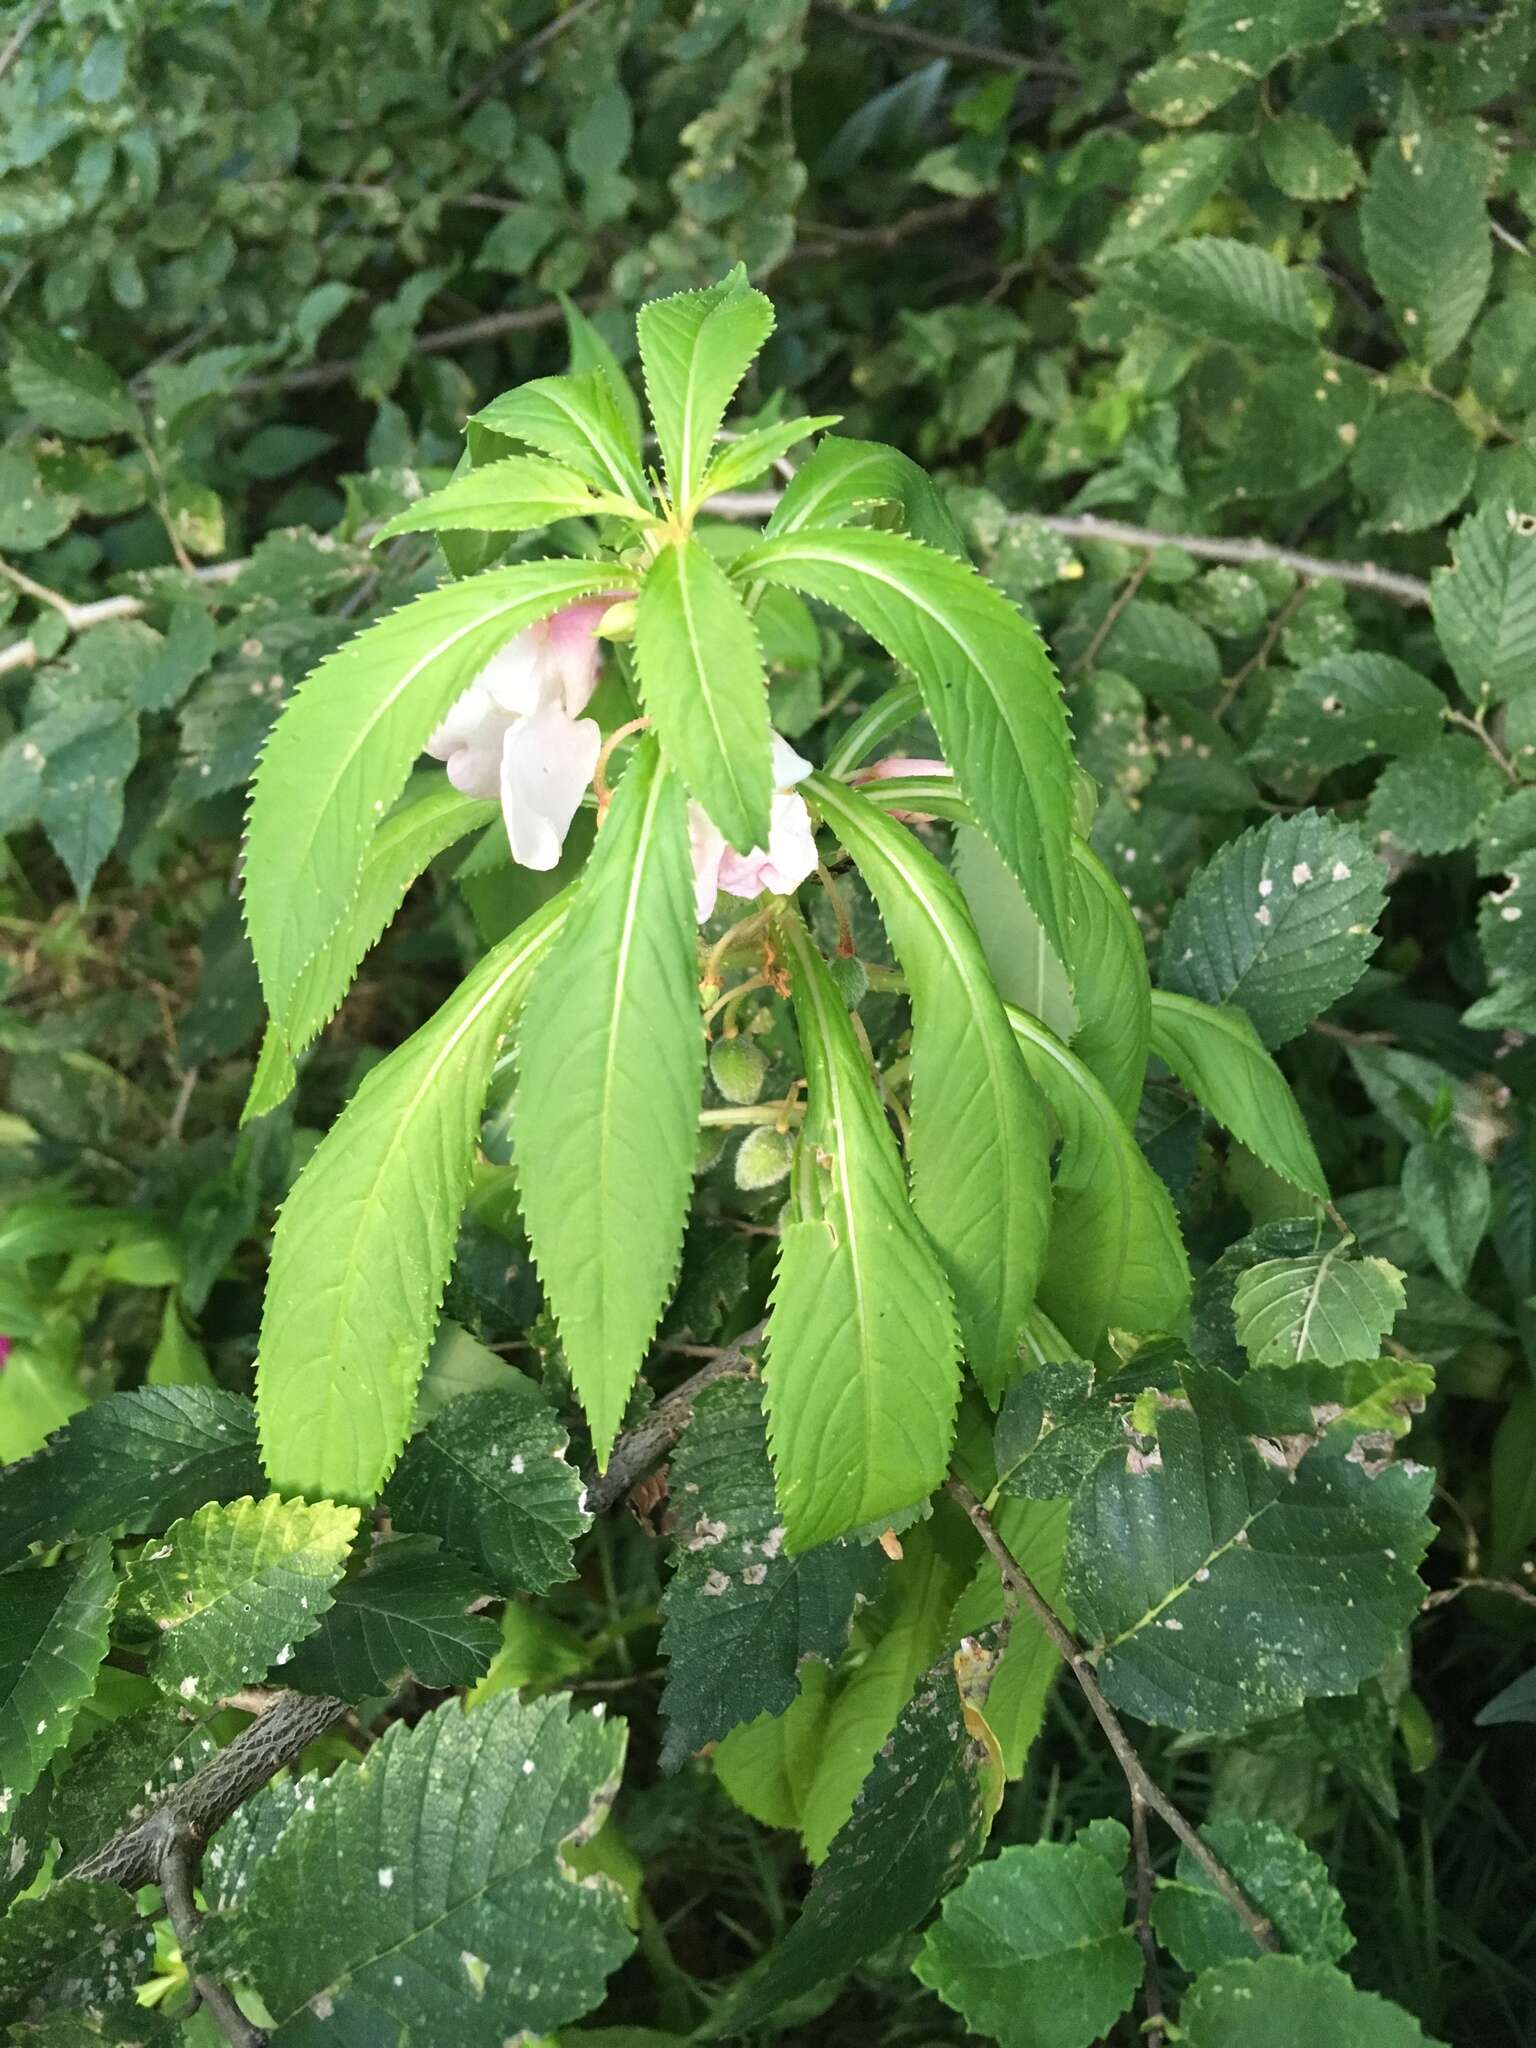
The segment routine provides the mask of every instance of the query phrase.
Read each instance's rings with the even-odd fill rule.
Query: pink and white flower
[[[793,787],[812,769],[777,733],[772,740],[775,793],[771,799],[769,845],[741,854],[730,846],[699,803],[689,803],[689,831],[698,919],[703,924],[713,913],[719,891],[750,900],[764,893],[791,894],[814,872],[817,864],[814,830],[808,808]]]
[[[568,607],[521,633],[499,651],[456,702],[427,744],[427,752],[445,764],[450,783],[466,795],[501,802],[513,860],[531,869],[548,870],[557,866],[566,834],[593,776],[603,741],[597,722],[581,717],[596,687],[601,657],[595,629],[615,599],[601,596]]]

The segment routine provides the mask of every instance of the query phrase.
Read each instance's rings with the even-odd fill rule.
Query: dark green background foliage
[[[272,718],[315,662],[442,573],[427,535],[367,546],[375,527],[448,477],[477,404],[570,358],[563,294],[632,370],[635,307],[744,263],[779,315],[730,424],[828,411],[935,472],[977,564],[1042,622],[1098,799],[1091,841],[1132,903],[1163,989],[1244,1008],[1292,1082],[1358,1250],[1406,1275],[1372,1330],[1437,1377],[1411,1445],[1439,1474],[1429,1610],[1362,1692],[1217,1733],[1219,1711],[1145,1739],[1153,1773],[1223,1836],[1257,1898],[1343,1895],[1353,1977],[1459,2048],[1514,2047],[1536,2031],[1536,1819],[1528,1760],[1536,1455],[1536,683],[1536,8],[1337,0],[858,6],[831,0],[250,0],[47,0],[0,23],[0,1205],[0,1459],[22,1457],[90,1402],[151,1387],[107,1495],[66,1465],[7,1482],[5,1564],[69,1540],[68,1570],[25,1588],[26,1627],[88,1649],[109,1537],[126,1526],[190,1548],[263,1489],[241,1404],[216,1443],[181,1390],[249,1394],[273,1211],[345,1099],[551,886],[486,854],[432,865],[279,1110],[239,1128],[264,1018],[234,892],[246,786]],[[389,1501],[435,1503],[353,1580],[288,1677],[348,1691],[403,1781],[472,1737],[398,1726],[486,1669],[497,1693],[583,1685],[629,1722],[625,1790],[590,1855],[627,1896],[591,1893],[571,1979],[623,1963],[578,2039],[678,2040],[717,2013],[724,1985],[791,1925],[808,1885],[795,1827],[820,1854],[966,1598],[966,1627],[990,1623],[959,1522],[939,1513],[889,1569],[865,1551],[782,1570],[802,1609],[749,1650],[791,1720],[739,1729],[712,1764],[684,1759],[742,1717],[724,1673],[685,1664],[706,1577],[630,1516],[586,1517],[564,1463],[530,1523],[480,1526],[451,1423],[415,1440]],[[1031,1927],[1048,1842],[1104,1955],[1086,2025],[1133,2031],[1115,1985],[1138,1974],[1118,1919],[1124,1794],[1077,1695],[1060,1688],[998,1819],[987,1893],[956,1892],[923,1950],[895,1924],[850,1975],[779,2008],[781,2039],[958,2042],[968,1952]],[[575,1410],[510,1189],[507,1088],[497,1083],[417,1426],[468,1393],[548,1465]],[[1154,1068],[1136,1134],[1174,1203],[1195,1270],[1194,1347],[1203,1367],[1240,1366],[1247,1268],[1312,1252],[1311,1204]],[[659,1388],[762,1316],[782,1185],[760,1187],[725,1117],[710,1126],[678,1294],[648,1373]],[[112,1640],[130,1646],[78,1714],[51,1821],[31,1800],[14,1838],[98,1844],[166,1761],[150,1639],[155,1586],[125,1577]],[[819,762],[891,677],[872,645],[828,613],[785,607],[768,639],[774,723]],[[273,1942],[324,1844],[256,1801],[224,1840],[221,1883],[257,1902],[220,1959],[235,1974]],[[594,1799],[617,1745],[544,1704],[468,1723],[486,1752],[563,1757]],[[1167,1857],[1164,1938],[1182,1970],[1244,1965],[1194,1866]],[[0,2018],[32,2030],[14,1959],[120,1910],[116,1896],[53,1891],[0,1952]],[[219,1641],[220,1683],[262,1678],[321,1534],[287,1525],[263,1589],[273,1642]],[[1255,925],[1247,875],[1275,852],[1351,893],[1321,944],[1280,896]],[[762,1010],[757,1061],[717,1066],[712,1109],[779,1095],[799,1070],[781,1006]],[[1342,1951],[1333,1922],[1265,1982],[1281,2016]],[[714,1411],[757,1460],[730,1483],[771,1524],[755,1417]],[[795,1952],[836,1924],[848,1871],[833,1852]],[[859,1015],[883,1057],[907,1021],[876,978]],[[366,1803],[351,1785],[325,1825],[370,1856]],[[492,1347],[541,1374],[548,1402],[511,1398]],[[175,1497],[150,1479],[163,1437],[195,1461]],[[1025,1549],[1051,1510],[1022,1479],[1009,1502]],[[1227,2042],[1215,1969],[1188,2038]],[[860,955],[889,959],[867,898],[853,900]],[[963,1832],[976,1802],[943,1768],[934,1785]],[[1127,1656],[1117,1698],[1130,1716],[1149,1698]],[[1114,1587],[1075,1617],[1113,1636]],[[887,751],[936,751],[919,719]],[[562,1980],[541,2025],[582,2010]],[[510,1595],[500,1631],[465,1607]],[[704,1432],[677,1467],[709,1471]]]

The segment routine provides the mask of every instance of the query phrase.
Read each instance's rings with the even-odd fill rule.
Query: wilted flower
[[[456,702],[427,745],[427,752],[443,762],[452,785],[467,795],[501,802],[513,859],[528,868],[547,870],[557,866],[567,832],[594,773],[603,741],[597,722],[581,717],[596,687],[601,654],[594,631],[613,600],[601,597],[568,607],[521,633],[498,652]]]
[[[811,765],[775,733],[772,744],[775,791],[771,801],[769,845],[741,854],[731,847],[697,801],[689,804],[689,834],[695,881],[697,915],[702,924],[713,912],[719,890],[748,900],[765,892],[788,894],[800,886],[817,867],[813,822],[803,798],[792,787],[811,771]]]

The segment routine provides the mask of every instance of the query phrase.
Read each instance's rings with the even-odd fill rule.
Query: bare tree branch
[[[1060,60],[1017,52],[995,45],[974,43],[921,30],[871,14],[850,12],[834,0],[814,0],[817,10],[850,30],[874,38],[898,43],[933,54],[1010,70],[1022,70],[1067,80],[1077,80],[1076,68]]]
[[[13,63],[34,30],[53,8],[56,0],[37,0],[37,4],[24,16],[10,39],[0,52],[0,77],[4,76]]]
[[[221,1984],[197,1972],[191,1957],[200,1918],[194,1899],[194,1887],[201,1846],[192,1835],[180,1832],[171,1835],[162,1859],[158,1880],[194,1992],[233,2048],[266,2048],[267,2034],[247,2019],[230,1993]]]
[[[671,1449],[690,1418],[693,1402],[704,1388],[720,1378],[754,1372],[756,1361],[747,1354],[762,1340],[764,1324],[755,1325],[655,1405],[646,1419],[618,1439],[602,1474],[589,1478],[584,1500],[592,1513],[601,1513],[613,1505]]]
[[[1005,1600],[1011,1595],[1026,1606],[1068,1667],[1105,1734],[1133,1794],[1164,1821],[1210,1879],[1261,1951],[1274,1951],[1280,1947],[1270,1921],[1253,1906],[1237,1882],[1200,1835],[1148,1773],[1117,1714],[1104,1695],[1088,1657],[1002,1540],[987,1509],[958,1477],[950,1477],[945,1488],[965,1510],[1001,1573]]]
[[[307,1744],[348,1711],[346,1701],[286,1692],[197,1773],[168,1792],[163,1803],[143,1819],[124,1829],[67,1873],[70,1877],[113,1883],[130,1890],[158,1882],[170,1846],[181,1839],[203,1845],[244,1801],[299,1756]]]

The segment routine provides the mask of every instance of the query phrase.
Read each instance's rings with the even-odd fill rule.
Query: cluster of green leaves
[[[1457,18],[1365,2],[1017,12],[969,0],[894,15],[780,4],[337,10],[298,25],[265,10],[61,0],[0,57],[0,267],[6,326],[0,481],[0,799],[4,1112],[0,1119],[0,1457],[35,1455],[0,1487],[0,1766],[11,1916],[0,1924],[0,2022],[19,2039],[214,2039],[187,2002],[188,1963],[226,1982],[281,2039],[531,2033],[635,2047],[723,2034],[1075,2044],[1136,2037],[1142,1962],[1114,1784],[1052,1642],[1022,1615],[940,1481],[956,1472],[1080,1640],[1108,1699],[1280,1939],[1262,1958],[1188,1849],[1158,1858],[1150,1911],[1168,2008],[1192,2043],[1523,2041],[1532,2025],[1518,1898],[1529,1790],[1511,1759],[1536,1708],[1517,1598],[1535,1531],[1531,1180],[1536,964],[1522,952],[1536,772],[1536,517],[1527,10]],[[420,742],[497,645],[577,596],[610,597],[600,724],[646,716],[550,878],[511,868],[497,820],[416,761]],[[155,1902],[63,1876],[230,1743],[260,1683],[346,1702],[353,1718],[221,1828],[202,1871],[205,1926],[182,1957]],[[805,784],[829,880],[749,931],[729,903],[696,941],[683,820],[691,797],[744,849],[765,836],[770,726],[823,765]],[[760,1372],[709,1387],[637,1522],[588,1512],[599,1463],[686,1363],[767,1320]],[[1408,1421],[1459,1510],[1425,1566],[1447,1596],[1414,1633],[1431,1482],[1393,1452]],[[613,1695],[633,1734],[613,1819],[622,1732],[558,1701],[568,1685]],[[855,781],[879,755],[943,756],[955,774]],[[707,499],[773,484],[765,532]],[[249,940],[230,882],[259,756],[245,877]]]

